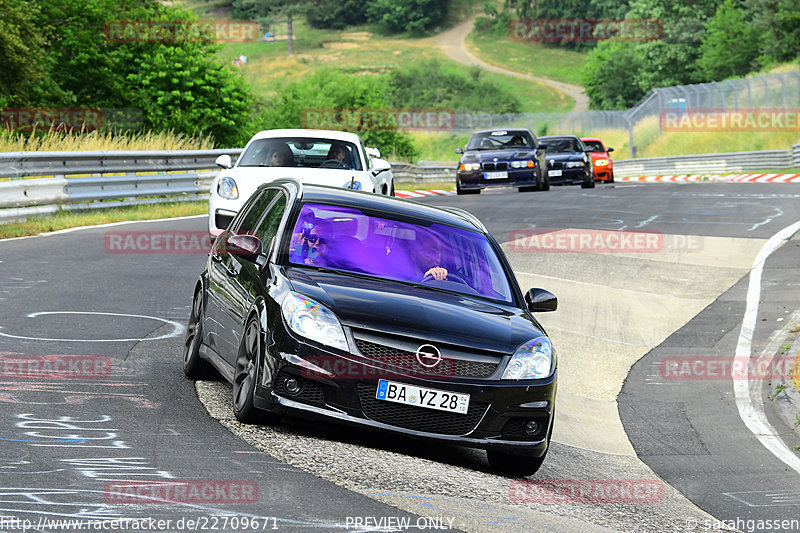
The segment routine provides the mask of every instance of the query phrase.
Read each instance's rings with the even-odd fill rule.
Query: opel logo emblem
[[[435,346],[428,344],[422,344],[416,351],[416,359],[424,368],[432,368],[438,365],[441,360],[441,353]]]

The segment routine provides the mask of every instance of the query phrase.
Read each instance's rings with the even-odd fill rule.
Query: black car
[[[294,180],[282,180],[260,186],[212,246],[206,268],[197,280],[185,344],[184,371],[191,379],[205,376],[212,366],[233,384],[234,415],[242,422],[274,421],[283,414],[323,418],[406,435],[486,449],[490,464],[501,471],[529,475],[537,470],[545,458],[552,429],[556,390],[556,354],[544,330],[531,313],[556,310],[556,297],[540,288],[522,294],[501,248],[477,219],[461,209],[434,207],[400,199],[331,187],[304,185]]]
[[[464,150],[457,148],[456,153],[462,154],[457,171],[457,194],[479,193],[484,187],[515,186],[521,192],[536,190],[547,191],[550,183],[544,162],[544,146],[539,143],[533,133],[527,129],[478,130],[472,134]]]
[[[576,135],[541,136],[540,141],[546,144],[546,156],[549,179],[553,185],[569,185],[580,184],[582,188],[595,188],[595,178],[593,172],[593,167],[589,153],[590,151]]]

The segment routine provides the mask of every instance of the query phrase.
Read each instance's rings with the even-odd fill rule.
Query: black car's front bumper
[[[555,168],[547,170],[551,185],[575,185],[582,184],[588,181],[591,175],[588,169],[585,167],[569,168]],[[558,173],[561,175],[554,175]]]
[[[498,449],[521,455],[538,457],[546,453],[553,417],[556,388],[556,374],[545,380],[512,381],[499,379],[507,358],[502,361],[488,379],[451,376],[426,376],[409,368],[405,372],[383,361],[352,354],[340,354],[294,339],[287,334],[283,342],[275,342],[268,350],[254,402],[257,407],[273,412],[318,417],[397,433],[413,437],[439,440],[470,447]],[[470,407],[465,415],[379,400],[375,397],[379,378],[425,387],[470,395]],[[340,371],[321,373],[308,367],[309,360],[318,367],[321,360],[335,363],[324,366],[329,370],[339,367]],[[293,378],[303,385],[298,392],[290,393],[285,383]],[[540,429],[532,435],[525,432],[525,425],[528,421],[536,421]]]
[[[462,190],[470,190],[497,187],[522,186],[534,186],[538,185],[538,167],[525,167],[527,168],[515,169],[511,168],[506,170],[507,178],[486,178],[493,172],[504,172],[502,171],[491,171],[479,170],[471,171],[459,170],[457,174],[459,185]]]

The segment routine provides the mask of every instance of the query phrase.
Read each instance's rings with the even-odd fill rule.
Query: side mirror
[[[545,150],[547,148],[547,144],[545,143],[539,143],[538,145],[538,149],[541,150]]]
[[[606,151],[609,153],[614,151],[614,148],[612,147],[608,147]]]
[[[228,238],[224,249],[230,254],[241,258],[247,261],[259,264],[259,258],[263,255],[261,252],[261,241],[256,236],[252,235],[243,234],[241,235],[232,235]]]
[[[216,165],[224,169],[230,169],[233,165],[231,156],[227,154],[223,154],[218,157],[215,161]]]
[[[370,147],[369,147],[365,149],[365,150],[368,156],[375,158],[380,158],[381,156],[379,149]]]
[[[463,149],[461,147],[457,147],[455,150],[455,153],[458,154],[463,154]]]
[[[538,288],[532,288],[525,295],[525,301],[528,309],[532,312],[546,312],[555,311],[557,308],[557,299],[551,292]]]

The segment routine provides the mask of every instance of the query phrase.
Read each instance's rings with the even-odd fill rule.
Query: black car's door
[[[279,191],[272,189],[267,189],[258,193],[245,204],[230,226],[229,230],[220,235],[212,249],[209,273],[209,294],[207,314],[208,320],[211,324],[209,345],[224,359],[229,362],[235,358],[238,341],[237,323],[231,321],[233,302],[231,278],[236,276],[241,267],[240,262],[225,250],[229,236],[246,232],[246,228],[255,228],[256,224],[277,196]]]
[[[264,291],[263,281],[261,278],[259,265],[241,258],[228,254],[225,260],[226,270],[226,277],[223,283],[224,304],[221,315],[221,324],[224,325],[226,347],[222,356],[233,366],[244,330],[246,317],[256,296]],[[262,253],[268,253],[271,241],[276,234],[287,205],[286,197],[279,189],[267,189],[264,201],[259,201],[253,204],[253,211],[258,211],[259,217],[243,216],[241,223],[235,230],[238,234],[255,234],[262,242]],[[263,208],[266,199],[270,200],[267,207]]]

